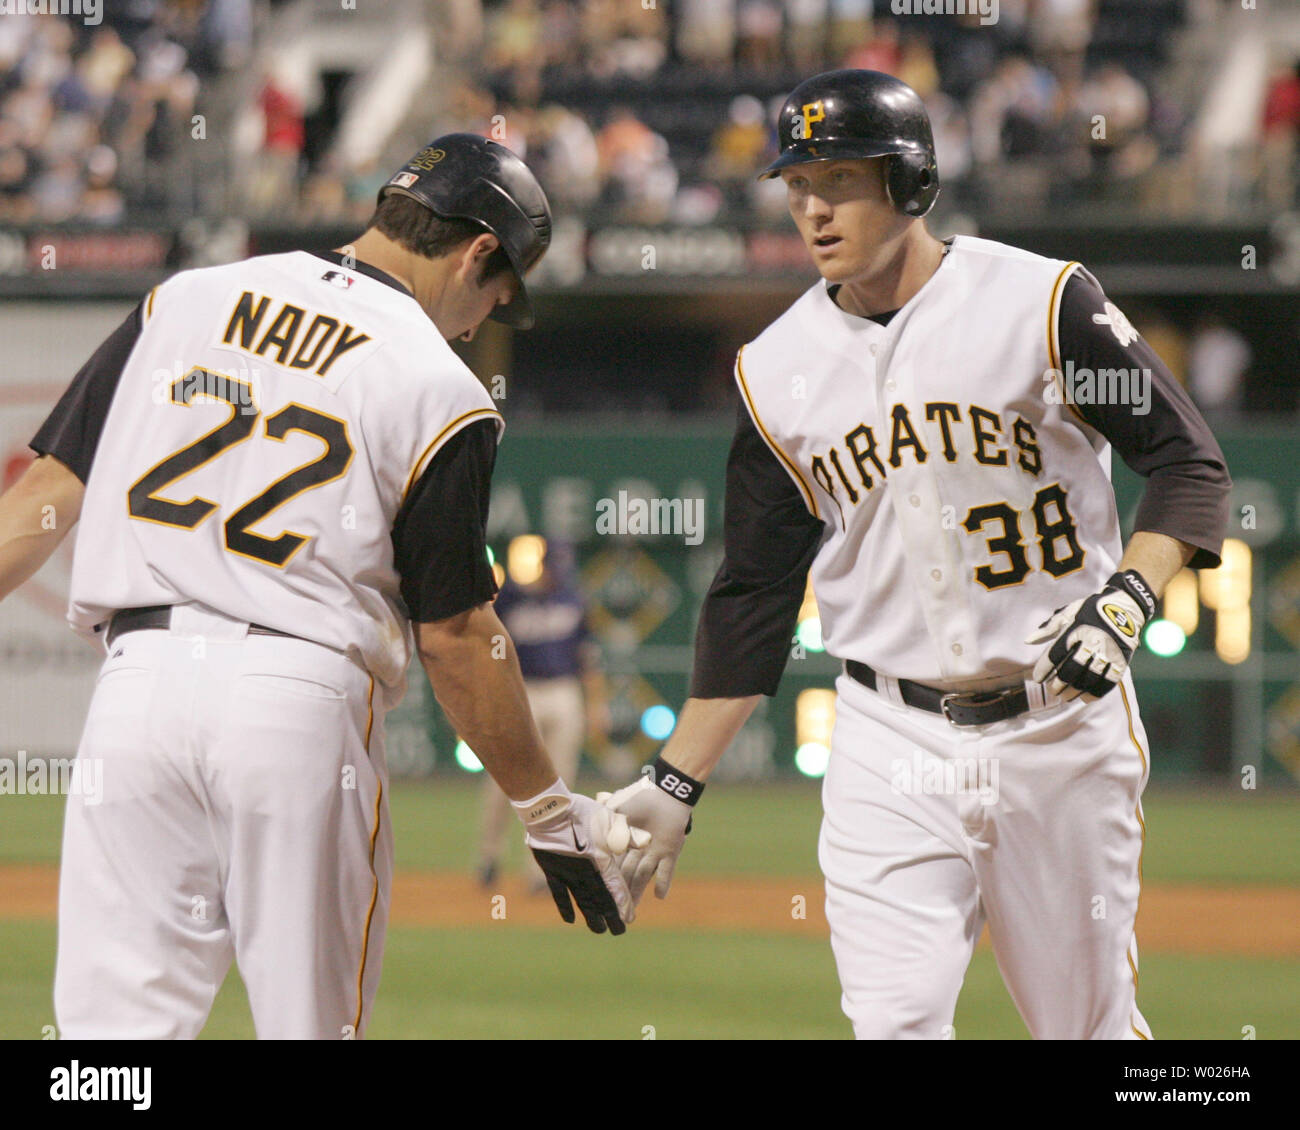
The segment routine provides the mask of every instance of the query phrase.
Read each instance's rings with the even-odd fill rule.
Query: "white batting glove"
[[[1069,701],[1079,697],[1089,702],[1104,696],[1119,683],[1140,640],[1141,629],[1155,612],[1155,599],[1149,586],[1137,571],[1132,569],[1113,574],[1102,591],[1059,609],[1024,640],[1030,644],[1054,641],[1038,660],[1031,675],[1034,680],[1046,684],[1047,693]]]
[[[526,801],[511,803],[525,825],[526,841],[542,870],[563,921],[575,922],[574,900],[592,932],[621,935],[635,916],[635,907],[618,862],[629,847],[645,848],[650,842],[649,832],[629,826],[627,818],[581,794],[573,794],[559,778],[548,790]]]
[[[651,878],[655,879],[655,895],[662,900],[667,897],[677,860],[690,830],[693,805],[705,787],[659,759],[636,781],[613,794],[601,793],[596,797],[612,810],[622,813],[629,820],[650,832],[649,845],[632,847],[622,861],[622,872],[630,890],[633,903],[638,905]]]

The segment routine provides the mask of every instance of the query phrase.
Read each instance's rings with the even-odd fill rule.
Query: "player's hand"
[[[673,795],[673,784],[683,778],[660,760],[653,769],[616,793],[601,793],[596,797],[612,810],[621,813],[630,821],[650,833],[650,842],[644,846],[633,845],[622,861],[622,873],[628,884],[634,905],[638,905],[651,878],[655,879],[656,896],[662,900],[667,896],[677,861],[691,826],[692,806]]]
[[[573,794],[559,779],[550,789],[527,802],[512,802],[525,825],[527,843],[542,870],[561,916],[566,923],[575,922],[574,901],[592,932],[621,935],[635,916],[635,906],[618,863],[630,847],[644,848],[651,841],[647,831],[629,826],[627,818],[581,794]]]
[[[1026,644],[1054,641],[1037,661],[1032,674],[1033,680],[1045,683],[1047,692],[1069,701],[1079,697],[1091,702],[1105,695],[1118,684],[1129,664],[1143,628],[1155,611],[1155,598],[1145,580],[1133,569],[1115,573],[1100,592],[1059,609],[1026,638]]]

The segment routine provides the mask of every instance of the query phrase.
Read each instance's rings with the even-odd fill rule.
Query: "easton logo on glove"
[[[1132,637],[1136,635],[1136,628],[1133,622],[1121,607],[1112,603],[1108,603],[1101,606],[1102,613],[1110,620],[1113,625],[1127,637]]]

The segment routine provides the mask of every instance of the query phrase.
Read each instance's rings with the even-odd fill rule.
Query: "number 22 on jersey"
[[[159,496],[163,489],[253,436],[261,416],[248,383],[195,366],[170,386],[171,403],[189,407],[199,395],[229,403],[231,415],[221,425],[166,457],[138,479],[128,490],[128,511],[132,518],[193,531],[219,508],[219,503],[195,496],[182,503]],[[320,456],[273,481],[263,492],[239,506],[224,523],[224,544],[228,551],[280,568],[311,538],[288,530],[273,538],[255,533],[249,528],[297,495],[343,477],[348,472],[354,453],[345,421],[293,401],[264,420],[264,437],[281,443],[292,431],[314,436],[325,445]]]

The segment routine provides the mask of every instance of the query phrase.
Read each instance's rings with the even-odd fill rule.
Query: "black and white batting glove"
[[[646,846],[633,845],[622,861],[622,873],[628,885],[634,905],[638,905],[651,878],[655,879],[655,895],[662,900],[667,896],[677,861],[690,828],[693,808],[705,786],[659,759],[645,769],[637,781],[612,794],[600,793],[596,797],[612,810],[621,813],[636,826],[648,830],[651,838]]]
[[[559,778],[548,790],[524,802],[511,802],[526,827],[526,841],[543,872],[562,919],[569,924],[575,922],[574,901],[592,932],[621,935],[635,916],[635,906],[618,863],[631,846],[645,847],[651,841],[647,831],[629,826],[627,818],[581,794],[573,794]]]
[[[1155,612],[1156,600],[1149,586],[1135,569],[1113,574],[1100,592],[1059,609],[1024,641],[1030,644],[1054,641],[1036,663],[1031,677],[1046,685],[1047,693],[1069,701],[1079,697],[1091,702],[1105,695],[1119,683],[1139,642],[1142,629]]]

